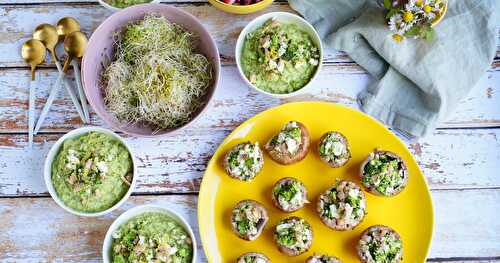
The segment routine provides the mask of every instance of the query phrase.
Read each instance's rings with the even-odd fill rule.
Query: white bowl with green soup
[[[236,44],[235,55],[239,73],[248,85],[263,93],[274,97],[283,98],[294,96],[304,92],[311,84],[318,74],[322,66],[323,58],[323,50],[321,40],[313,26],[299,16],[285,12],[273,12],[257,17],[246,26],[240,34]]]
[[[130,148],[122,138],[110,130],[97,127],[84,127],[69,132],[63,136],[53,145],[46,158],[44,170],[44,178],[48,191],[57,204],[67,211],[80,216],[99,216],[109,213],[124,203],[134,189],[136,182],[134,157]]]
[[[127,211],[118,217],[112,224],[107,231],[103,244],[103,263],[111,263],[156,262],[161,263],[194,263],[197,257],[196,240],[192,230],[190,226],[183,217],[174,211],[165,207],[156,205],[141,205]]]

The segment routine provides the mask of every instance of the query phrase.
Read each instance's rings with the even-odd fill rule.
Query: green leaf
[[[417,35],[419,35],[421,31],[421,27],[417,26],[414,26],[404,34],[405,37],[409,37]]]
[[[388,19],[400,11],[400,8],[391,8],[387,14],[386,15],[386,19]]]
[[[432,41],[434,38],[435,32],[433,28],[432,27],[428,27],[426,31],[425,29],[424,36],[425,40],[430,41]]]
[[[391,0],[384,0],[384,7],[388,9],[390,9],[392,7]]]

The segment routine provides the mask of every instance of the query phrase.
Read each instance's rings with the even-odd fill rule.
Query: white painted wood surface
[[[234,65],[233,47],[239,32],[246,23],[261,13],[244,16],[235,16],[216,10],[203,0],[164,0],[197,16],[213,35],[219,47],[223,63],[222,82],[206,115],[183,132],[158,140],[127,137],[139,159],[138,186],[133,197],[119,210],[108,216],[95,219],[79,218],[64,212],[47,195],[41,172],[44,158],[51,145],[65,132],[81,125],[68,97],[63,92],[53,106],[41,135],[36,137],[34,151],[27,151],[26,119],[28,70],[18,55],[20,44],[30,36],[32,28],[43,22],[53,23],[63,16],[74,16],[81,21],[83,30],[89,34],[111,13],[98,5],[95,0],[0,0],[0,221],[0,262],[98,262],[104,233],[113,219],[126,209],[142,203],[156,203],[167,204],[183,214],[197,230],[196,196],[204,169],[213,152],[226,135],[244,120],[268,108],[291,100],[270,99],[247,88],[239,78]],[[428,180],[435,206],[436,224],[429,262],[500,262],[500,146],[500,47],[496,58],[486,76],[461,104],[455,113],[438,125],[439,129],[427,138],[408,144]],[[364,71],[342,52],[326,50],[324,69],[311,91],[295,100],[317,100],[337,102],[357,109],[356,94],[373,81]],[[37,94],[38,113],[47,97],[48,89],[55,80],[56,72],[53,65],[47,63],[40,72],[41,80]],[[291,11],[284,1],[279,1],[265,11]],[[94,114],[91,119],[94,125],[103,124]],[[202,252],[198,261],[206,262]]]

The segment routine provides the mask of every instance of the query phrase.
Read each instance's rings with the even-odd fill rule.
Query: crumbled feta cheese
[[[335,142],[334,141],[332,145],[333,147],[333,153],[335,156],[339,156],[342,155],[342,154],[345,150],[345,145],[340,142],[336,141]]]
[[[297,141],[291,138],[287,138],[286,137],[285,142],[287,146],[287,148],[290,153],[295,153],[298,149],[298,145]]]
[[[105,161],[100,161],[96,163],[96,166],[98,169],[102,174],[106,174],[108,171],[108,166]]]
[[[310,57],[309,64],[310,64],[314,66],[318,65],[319,61],[317,59],[311,58]]]
[[[279,60],[277,67],[277,69],[280,73],[284,71],[285,65],[284,60]]]
[[[272,60],[269,60],[269,69],[272,69],[270,70],[277,68],[278,64],[277,65],[276,61]]]

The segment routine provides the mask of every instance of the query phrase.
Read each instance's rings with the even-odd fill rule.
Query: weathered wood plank
[[[101,6],[89,4],[91,5],[61,5],[54,9],[51,5],[5,6],[0,6],[0,50],[19,50],[22,43],[31,37],[32,31],[39,23],[56,23],[58,19],[64,16],[71,16],[77,18],[80,22],[82,27],[82,31],[86,32],[89,36],[102,21],[112,13]],[[264,10],[253,14],[242,16],[230,14],[221,11],[206,3],[194,4],[185,4],[175,5],[197,17],[211,33],[217,43],[223,63],[234,63],[234,47],[239,33],[246,24],[254,18],[266,12],[281,11],[292,11],[288,5],[281,3],[277,3]],[[10,52],[0,55],[0,67],[15,67],[26,66],[17,52]],[[353,62],[343,53],[336,52],[332,50],[325,50],[325,58],[327,62]],[[58,52],[62,54],[62,49]],[[33,19],[24,19],[28,17]]]
[[[222,70],[221,82],[208,111],[202,118],[193,125],[194,128],[233,128],[238,124],[257,113],[284,102],[293,101],[320,100],[341,103],[359,109],[356,99],[357,94],[373,81],[371,77],[357,67],[348,66],[344,67],[332,66],[325,66],[321,72],[314,86],[305,94],[296,98],[285,100],[274,99],[256,92],[244,84],[234,66],[224,66]],[[500,103],[500,70],[488,71],[486,76],[448,119],[437,126],[441,128],[458,127],[500,127],[500,112],[497,108]],[[0,133],[27,133],[27,112],[29,71],[21,69],[5,69],[0,71],[0,124]],[[80,126],[81,123],[71,101],[67,95],[65,90],[61,88],[61,93],[53,105],[42,128],[42,132],[64,132]],[[46,100],[49,90],[55,82],[58,73],[52,69],[41,69],[38,76],[39,82],[37,92],[36,109],[38,115]],[[93,114],[92,119],[93,124],[99,125],[103,124],[97,116]]]
[[[83,31],[90,35],[101,22],[112,13],[104,8],[97,4],[91,4],[96,1],[90,1],[75,5],[62,3],[55,9],[50,4],[0,6],[0,50],[19,50],[22,43],[26,40],[31,37],[32,31],[39,23],[56,23],[58,19],[64,16],[72,16],[80,20]],[[234,64],[234,45],[241,29],[250,21],[254,18],[264,13],[270,12],[281,11],[293,12],[286,3],[275,3],[265,10],[252,14],[242,16],[225,13],[202,1],[196,4],[183,4],[171,3],[182,9],[191,13],[200,19],[203,24],[205,25],[216,41],[224,64]],[[0,67],[21,67],[26,65],[22,60],[17,52],[9,52],[0,56]],[[351,63],[352,61],[345,53],[336,51],[331,49],[325,49],[325,63]],[[26,0],[26,3],[39,3],[44,0]],[[499,63],[494,63],[491,67],[497,67]],[[60,48],[59,53],[63,52]],[[0,0],[10,2],[9,0]],[[33,19],[24,19],[28,17]]]
[[[498,174],[500,167],[500,129],[457,130],[439,130],[429,137],[409,146],[427,178],[431,189],[495,188],[500,186],[500,178]],[[160,139],[142,139],[130,137],[126,137],[126,141],[131,145],[138,162],[138,183],[135,193],[190,193],[198,191],[200,182],[207,163],[218,146],[231,130],[225,129],[188,129],[176,135]],[[0,196],[14,196],[47,195],[42,175],[44,158],[51,146],[61,135],[58,134],[36,136],[34,148],[30,151],[27,147],[27,135],[0,135]]]
[[[151,203],[166,205],[181,213],[194,228],[198,237],[198,232],[196,210],[196,197],[191,195],[183,196],[176,195],[172,196],[134,196],[120,209],[110,215],[98,218],[82,218],[71,215],[61,209],[49,198],[0,198],[0,212],[2,216],[2,223],[0,227],[0,254],[5,262],[19,261],[100,262],[102,242],[106,231],[113,219],[127,209],[140,204]],[[460,191],[432,191],[435,208],[436,218],[433,242],[429,257],[432,262],[434,257],[440,261],[449,257],[450,261],[461,262],[452,258],[499,257],[500,253],[500,222],[497,218],[496,211],[500,210],[500,189],[481,191],[474,190]],[[198,238],[198,248],[200,253],[199,262],[206,262],[200,243]]]
[[[0,227],[0,261],[5,262],[101,262],[102,243],[106,232],[112,221],[127,209],[140,204],[151,203],[167,206],[181,214],[192,227],[197,239],[197,248],[199,252],[198,262],[206,262],[199,237],[196,210],[196,197],[191,195],[182,196],[176,195],[172,196],[161,196],[133,197],[122,207],[109,215],[97,218],[87,218],[71,215],[60,208],[49,198],[0,199],[0,213],[3,222]]]

